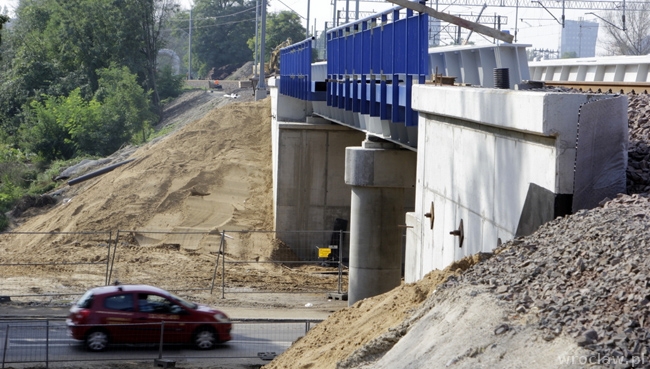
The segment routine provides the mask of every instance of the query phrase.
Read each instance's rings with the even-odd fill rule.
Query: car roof
[[[97,287],[90,290],[94,295],[107,294],[117,292],[149,292],[156,293],[169,296],[170,293],[160,288],[148,285],[112,285],[108,286]]]

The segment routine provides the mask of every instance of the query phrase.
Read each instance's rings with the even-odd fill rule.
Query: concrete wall
[[[518,235],[529,234],[544,222],[571,211],[574,191],[574,171],[597,178],[608,178],[606,188],[591,189],[582,192],[593,205],[596,196],[612,196],[625,191],[625,168],[627,157],[627,101],[626,97],[470,88],[420,85],[414,88],[413,107],[420,113],[415,211],[406,215],[407,233],[405,282],[414,282],[433,269],[441,269],[455,260],[482,251],[492,251],[500,241],[507,241]],[[593,142],[582,142],[577,147],[580,111],[588,103],[606,107],[591,115],[591,121],[580,123],[591,127],[590,134],[609,140],[608,155],[612,161],[603,156],[586,161],[576,167],[576,146],[581,153],[591,153]],[[461,246],[459,237],[449,233],[458,229],[462,219],[464,238]],[[610,128],[599,131],[598,126]]]
[[[349,146],[359,146],[365,137],[364,133],[344,126],[332,124],[325,119],[307,117],[306,113],[310,111],[309,103],[282,95],[278,96],[276,88],[272,88],[273,155],[274,209],[275,229],[278,233],[278,237],[287,243],[302,260],[313,260],[317,247],[327,247],[330,233],[297,236],[296,231],[319,231],[332,230],[337,218],[350,220],[351,189],[344,181],[345,169],[345,149]],[[292,120],[293,122],[284,121],[277,117]]]

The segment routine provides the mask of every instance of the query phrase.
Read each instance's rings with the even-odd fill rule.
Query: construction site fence
[[[113,332],[126,329],[129,335],[115,335],[106,350],[97,352],[89,351],[84,340],[77,340],[71,337],[66,322],[59,320],[42,320],[40,321],[24,321],[0,322],[0,355],[2,363],[1,368],[16,364],[34,363],[43,364],[46,369],[51,363],[76,362],[105,362],[129,360],[146,361],[167,363],[186,360],[233,359],[244,359],[257,358],[263,360],[270,360],[286,350],[290,345],[320,322],[315,320],[275,321],[236,321],[232,322],[231,341],[218,344],[213,349],[201,350],[195,347],[192,341],[192,334],[177,338],[173,320],[154,323],[93,325],[92,329]]]
[[[107,284],[111,263],[111,247],[115,245],[115,232],[56,232],[8,232],[0,233],[0,249],[4,249],[0,256],[0,302],[5,302],[10,298],[47,298],[51,300],[64,296],[79,295],[89,288]],[[75,253],[74,249],[84,249],[83,254]],[[64,249],[68,245],[70,249]]]
[[[223,230],[219,253],[225,257],[221,258],[222,270],[220,285],[213,286],[212,292],[220,290],[223,298],[226,294],[237,293],[257,293],[261,292],[284,293],[331,293],[344,294],[347,289],[347,280],[349,261],[349,232],[341,230],[335,231],[285,231],[281,232],[263,231],[231,231]],[[253,254],[245,255],[237,255],[238,250],[260,250],[256,243],[268,243],[270,239],[272,243],[271,258]],[[273,273],[257,266],[266,263],[276,264],[276,268],[287,270],[288,274]],[[301,270],[303,278],[298,281],[291,279],[292,273]],[[242,268],[247,278],[241,278]]]
[[[162,231],[119,230],[100,232],[0,232],[0,249],[10,250],[0,254],[0,302],[15,300],[54,302],[68,302],[91,288],[115,283],[152,285],[174,292],[202,291],[211,294],[242,293],[300,293],[343,292],[347,285],[347,270],[349,254],[349,232],[341,230],[315,231],[251,231],[247,230],[199,231]],[[307,278],[298,280],[262,269],[258,264],[275,263],[276,268],[292,272],[307,268]],[[197,265],[177,265],[164,260],[164,254],[180,253],[194,260]],[[172,270],[182,278],[163,278]],[[150,260],[153,253],[162,254],[162,260]],[[136,250],[138,256],[127,256],[126,249]],[[348,225],[342,221],[339,228]],[[319,267],[309,271],[312,266]]]

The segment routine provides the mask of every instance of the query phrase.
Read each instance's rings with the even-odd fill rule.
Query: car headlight
[[[221,313],[218,313],[214,315],[214,319],[221,323],[229,323],[230,321],[230,320],[225,314]]]

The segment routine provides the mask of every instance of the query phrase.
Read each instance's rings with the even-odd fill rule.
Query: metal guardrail
[[[312,81],[311,66],[312,38],[282,49],[280,58],[281,62],[280,93],[304,100],[322,101],[321,90],[325,90],[327,106],[368,115],[408,126],[417,126],[417,114],[411,107],[412,86],[415,82],[424,83],[429,72],[428,63],[428,15],[399,7],[391,9],[327,31],[327,81]]]
[[[314,38],[312,37],[303,41],[281,49],[280,54],[280,93],[289,96],[308,101],[325,100],[325,94],[316,90],[312,83],[312,77],[311,64]]]
[[[320,322],[313,320],[279,321],[233,321],[232,340],[209,350],[198,350],[189,343],[168,343],[165,334],[174,333],[164,327],[173,325],[173,321],[148,324],[106,325],[112,328],[133,328],[147,328],[151,336],[139,343],[109,345],[107,350],[99,352],[91,352],[86,349],[83,342],[70,337],[65,322],[58,320],[0,322],[0,348],[1,368],[5,368],[7,364],[44,363],[47,369],[50,363],[139,360],[143,361],[148,360],[170,361],[190,359],[196,360],[209,359],[239,359],[258,358],[269,360],[283,352],[295,341],[306,334],[312,327]]]
[[[428,72],[428,15],[396,7],[367,18],[329,30],[327,34],[327,79],[327,105],[332,107],[376,117],[396,123],[403,123],[407,126],[417,126],[417,114],[411,107],[412,86],[414,82],[424,83]]]

